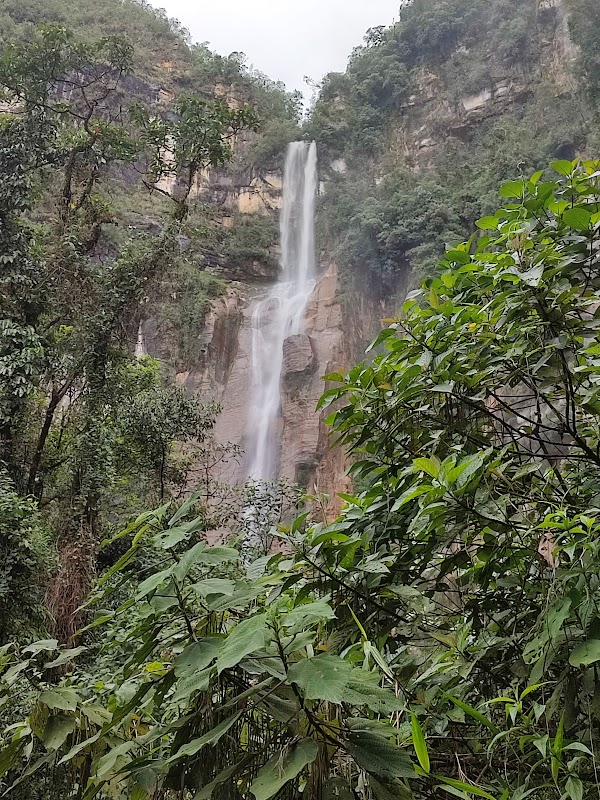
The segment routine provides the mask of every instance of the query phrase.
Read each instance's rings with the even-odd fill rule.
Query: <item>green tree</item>
[[[54,686],[37,673],[36,648],[5,650],[4,692],[18,674],[31,676],[33,715],[8,732],[2,763],[18,777],[22,756],[35,746],[40,768],[59,756],[74,766],[86,798],[113,791],[160,796],[175,788],[207,798],[222,795],[267,800],[282,791],[292,797],[348,794],[366,786],[377,800],[393,796],[427,798],[441,791],[464,798],[592,798],[596,791],[598,622],[600,385],[597,336],[600,302],[597,272],[600,225],[598,163],[554,162],[555,178],[542,174],[503,185],[504,208],[478,222],[481,235],[447,251],[439,273],[407,300],[400,319],[382,332],[376,343],[386,348],[372,363],[327,379],[340,385],[325,392],[321,405],[337,404],[329,421],[356,458],[352,470],[363,491],[343,496],[347,507],[334,523],[306,524],[306,513],[286,532],[294,552],[264,557],[242,570],[236,548],[208,546],[196,536],[206,528],[193,499],[173,513],[166,507],[139,518],[121,537],[133,536],[131,547],[102,579],[94,598],[108,641],[99,675],[76,673]],[[105,614],[111,593],[130,583],[129,600]],[[164,553],[143,570],[146,552]],[[53,659],[57,665],[77,654],[66,652]],[[87,705],[102,706],[90,723]],[[55,650],[54,641],[36,647]]]
[[[11,171],[0,184],[0,212],[6,220],[0,258],[9,266],[0,329],[0,430],[4,460],[19,492],[34,496],[45,509],[59,543],[59,572],[49,600],[60,630],[72,635],[77,627],[77,610],[89,588],[97,546],[103,535],[102,508],[115,483],[115,434],[112,416],[128,395],[118,395],[123,384],[116,380],[124,362],[130,360],[127,327],[153,286],[180,257],[179,240],[195,175],[206,166],[221,166],[231,155],[232,137],[256,124],[254,114],[245,107],[232,111],[224,102],[209,103],[190,96],[180,99],[163,118],[137,108],[134,124],[122,116],[122,84],[133,68],[133,50],[127,42],[115,36],[84,44],[63,27],[43,27],[32,40],[6,46],[0,57],[0,84],[12,106],[0,129],[0,157]],[[118,251],[106,247],[105,230],[119,221],[108,199],[107,185],[140,158],[149,161],[148,187],[168,174],[175,184],[171,213],[165,216],[156,236],[129,235]],[[34,196],[37,226],[30,222]],[[24,141],[21,136],[31,130],[32,136]]]

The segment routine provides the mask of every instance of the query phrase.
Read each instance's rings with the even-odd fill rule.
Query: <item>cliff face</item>
[[[334,370],[344,370],[361,357],[383,313],[381,304],[373,299],[358,298],[352,309],[346,308],[340,297],[338,267],[331,262],[322,272],[307,306],[305,332],[288,338],[284,344],[282,383],[280,477],[288,482],[333,496],[349,486],[344,474],[347,466],[342,451],[331,446],[322,415],[315,412],[318,400],[325,388],[322,376]],[[226,294],[216,300],[208,315],[202,337],[202,356],[197,365],[177,375],[177,382],[188,390],[220,402],[222,410],[217,422],[215,433],[218,442],[234,444],[244,449],[247,432],[248,406],[251,382],[252,335],[251,314],[254,298],[264,291],[264,287],[248,283],[232,283]],[[236,464],[230,464],[222,478],[240,484],[246,477],[244,458]]]
[[[357,162],[355,153],[332,153],[324,143],[321,170],[324,213],[347,199],[334,194],[337,186],[352,196],[357,176],[371,182],[371,198],[384,189],[389,172],[400,167],[415,175],[443,174],[439,167],[457,147],[478,147],[481,136],[493,137],[495,125],[530,113],[545,90],[551,98],[570,97],[575,90],[574,67],[578,52],[570,37],[567,15],[561,0],[541,0],[535,14],[537,51],[532,69],[493,55],[487,60],[485,88],[469,90],[469,81],[455,81],[455,72],[470,56],[470,47],[477,49],[480,57],[482,41],[459,46],[442,64],[416,66],[411,77],[411,89],[397,114],[388,117],[383,148],[377,157]],[[391,291],[379,293],[379,299],[361,286],[343,252],[336,257],[324,254],[321,275],[307,306],[305,332],[285,340],[281,384],[280,477],[291,483],[332,496],[328,510],[336,512],[336,493],[349,489],[345,457],[329,440],[323,414],[315,413],[316,404],[325,386],[321,376],[334,371],[343,371],[363,358],[364,349],[376,332],[382,318],[393,315],[398,298],[406,286],[406,272],[395,273]],[[177,382],[189,390],[219,402],[223,408],[215,429],[218,442],[235,444],[244,451],[251,381],[252,336],[251,315],[254,299],[264,293],[275,278],[273,264],[246,263],[240,272],[222,262],[221,267],[232,279],[226,292],[214,301],[201,334],[199,359],[177,373]],[[237,214],[276,217],[281,204],[282,173],[232,169],[200,175],[197,188],[198,199],[214,207],[222,225],[229,227]],[[223,477],[237,484],[244,482],[246,474],[243,456]],[[348,110],[342,93],[331,100],[336,114]],[[360,231],[364,242],[384,236],[380,229]],[[329,233],[332,240],[322,242],[328,252],[334,252],[340,232]],[[446,241],[460,238],[460,230],[443,230]],[[348,220],[341,234],[352,235],[355,222]],[[422,233],[426,240],[435,238],[433,228]],[[496,185],[505,177],[499,172],[493,179]],[[411,236],[410,229],[400,235]]]
[[[542,84],[555,98],[574,93],[577,87],[574,69],[579,52],[570,35],[568,15],[563,0],[540,0],[537,10],[534,35],[538,37],[538,45],[534,64],[527,69],[516,59],[513,63],[491,55],[486,64],[486,76],[481,89],[470,91],[456,79],[456,73],[465,61],[473,55],[470,45],[460,45],[447,62],[436,69],[423,66],[415,72],[411,94],[402,106],[401,122],[389,143],[391,152],[400,160],[412,165],[413,169],[435,167],[437,159],[442,155],[449,136],[466,142],[478,127],[535,100]]]
[[[468,237],[475,219],[488,211],[488,202],[495,205],[497,186],[520,171],[544,166],[553,157],[572,158],[585,150],[586,140],[571,121],[583,104],[574,75],[578,51],[569,34],[569,19],[562,0],[508,0],[500,19],[513,27],[497,34],[485,12],[482,17],[487,29],[459,30],[455,43],[442,58],[420,56],[410,68],[410,76],[398,107],[384,112],[376,149],[363,150],[362,129],[363,111],[374,111],[362,98],[365,84],[360,69],[351,66],[339,90],[324,94],[309,126],[321,149],[322,273],[307,306],[305,332],[285,340],[281,383],[280,476],[287,481],[331,496],[329,512],[336,512],[336,493],[348,489],[345,456],[330,444],[323,416],[314,410],[324,387],[323,374],[344,370],[361,359],[382,318],[392,316],[414,269],[432,269],[444,243]],[[251,381],[253,303],[276,278],[278,249],[271,246],[269,259],[249,257],[234,265],[225,258],[217,259],[218,269],[229,280],[226,290],[213,301],[198,339],[198,356],[178,368],[176,381],[187,389],[222,404],[216,428],[216,440],[245,448]],[[222,229],[230,229],[242,219],[266,218],[276,224],[282,191],[282,172],[245,166],[247,143],[241,141],[236,159],[228,170],[208,170],[197,178],[196,198],[208,205]],[[365,49],[354,64],[378,57],[379,50],[402,60],[402,26],[389,30],[380,43]],[[143,327],[149,352],[162,356],[169,348],[170,333],[158,330],[150,315]],[[221,477],[240,485],[247,475],[243,456]],[[530,24],[528,52],[510,59],[507,48],[516,47],[525,25]],[[548,128],[549,110],[556,110],[556,126]],[[232,102],[237,102],[224,87],[218,90]],[[486,37],[495,37],[489,53]],[[377,85],[378,73],[368,84]],[[502,2],[493,0],[497,12]]]

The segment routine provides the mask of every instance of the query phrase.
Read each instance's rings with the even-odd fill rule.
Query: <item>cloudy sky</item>
[[[247,54],[249,64],[264,72],[274,79],[284,81],[290,90],[297,89],[310,94],[304,82],[304,75],[318,81],[329,71],[342,71],[353,47],[361,43],[363,35],[369,27],[390,23],[398,16],[399,0],[151,0],[152,5],[164,8],[171,17],[176,17],[191,33],[196,42],[209,42],[211,48],[223,55],[239,50]]]

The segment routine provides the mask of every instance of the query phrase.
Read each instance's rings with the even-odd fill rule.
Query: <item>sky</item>
[[[330,71],[343,71],[353,47],[360,44],[367,29],[379,25],[388,25],[398,17],[399,0],[151,0],[151,5],[164,8],[170,17],[175,17],[188,29],[196,42],[208,42],[212,49],[225,56],[237,50],[246,53],[249,65],[265,73],[274,80],[282,80],[290,91],[297,89],[310,98],[311,91],[304,82],[305,74],[317,82]]]

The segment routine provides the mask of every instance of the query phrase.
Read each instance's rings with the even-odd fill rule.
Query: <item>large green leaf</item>
[[[206,637],[189,645],[175,660],[173,665],[175,674],[178,678],[190,676],[199,671],[203,670],[216,659],[220,648],[223,642],[222,637]]]
[[[319,600],[303,604],[296,607],[286,614],[283,621],[285,626],[293,630],[301,630],[303,627],[312,625],[322,621],[329,620],[335,618],[335,613],[329,604],[324,600]]]
[[[217,661],[217,667],[219,674],[224,670],[237,665],[246,656],[264,648],[269,640],[269,635],[266,614],[260,614],[240,622],[230,633],[221,647]]]
[[[390,714],[405,709],[405,704],[401,697],[396,696],[393,691],[380,687],[378,680],[378,674],[361,670],[353,670],[352,674],[344,691],[344,702],[359,707],[366,707],[378,714]]]
[[[108,752],[99,759],[96,765],[95,774],[98,778],[108,775],[115,770],[119,761],[130,753],[136,746],[135,742],[129,740],[110,748]]]
[[[40,701],[51,709],[74,711],[76,707],[79,698],[75,689],[71,687],[57,687],[56,689],[45,691],[40,696]]]
[[[372,775],[369,775],[369,784],[372,790],[375,800],[413,800],[413,793],[406,785],[398,781],[390,782],[383,782],[379,780]]]
[[[411,777],[415,776],[414,766],[408,754],[387,739],[371,731],[361,730],[353,730],[349,733],[345,748],[359,766],[366,771],[380,777],[388,779]]]
[[[72,649],[63,650],[57,658],[52,661],[45,664],[44,666],[47,670],[53,668],[67,664],[74,660],[80,654],[88,649],[86,646],[80,646]]]
[[[234,581],[230,579],[208,578],[194,584],[194,590],[204,597],[208,595],[214,594],[232,596],[237,586]]]
[[[576,230],[585,231],[589,230],[591,221],[591,216],[590,212],[583,208],[579,207],[566,210],[563,215],[563,220],[572,228]]]
[[[322,654],[313,658],[302,660],[291,667],[288,672],[288,678],[290,682],[296,684],[306,699],[315,699],[338,703],[344,702],[344,690],[352,673],[352,666],[346,661],[340,657],[328,654]]]
[[[486,798],[486,800],[495,800],[494,796],[485,790],[477,786],[461,781],[443,776],[436,775],[435,778],[443,783],[460,791],[480,797]]]
[[[271,758],[259,771],[249,790],[257,800],[268,800],[280,791],[285,784],[297,777],[304,768],[315,760],[318,754],[318,745],[311,739],[306,738],[289,748],[284,749]]]
[[[572,651],[569,658],[569,662],[573,667],[587,666],[600,661],[600,640],[594,639],[578,644]]]
[[[165,767],[184,758],[190,757],[196,754],[202,749],[207,746],[216,744],[224,734],[229,731],[241,716],[242,711],[240,711],[222,722],[213,729],[202,736],[189,742],[178,749],[176,753],[165,761]]]
[[[239,559],[239,553],[235,549],[227,547],[207,547],[203,542],[199,542],[182,556],[178,564],[174,567],[173,572],[174,577],[180,581],[184,579],[195,565],[200,564],[203,566],[217,566],[223,563],[235,561]]]
[[[421,767],[428,774],[430,770],[430,761],[425,737],[417,716],[413,713],[411,713],[411,724],[413,743],[414,748]]]
[[[54,715],[49,717],[46,723],[42,739],[45,747],[49,750],[56,750],[60,749],[68,737],[75,729],[77,725],[76,718],[62,715]]]

